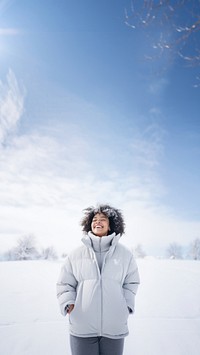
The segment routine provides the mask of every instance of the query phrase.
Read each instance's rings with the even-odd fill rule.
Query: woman
[[[121,244],[119,240],[124,231],[125,226],[122,214],[119,210],[108,205],[100,205],[96,208],[90,207],[84,210],[85,213],[81,223],[82,228],[85,235],[82,239],[83,245],[76,249],[68,256],[65,264],[62,269],[57,285],[57,295],[61,310],[62,315],[69,314],[70,338],[70,343],[72,355],[123,355],[124,337],[128,335],[128,329],[127,322],[129,314],[134,312],[134,301],[139,282],[139,276],[137,266],[130,250]]]

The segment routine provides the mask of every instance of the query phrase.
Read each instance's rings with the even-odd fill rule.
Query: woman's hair
[[[93,218],[97,213],[101,213],[105,215],[109,219],[109,223],[110,229],[109,234],[111,234],[114,232],[121,235],[124,233],[125,227],[123,216],[120,210],[112,207],[110,205],[104,204],[106,205],[99,205],[96,207],[91,206],[83,210],[84,212],[84,216],[80,223],[83,228],[82,227],[83,232],[87,233],[92,230],[91,229],[91,225]]]

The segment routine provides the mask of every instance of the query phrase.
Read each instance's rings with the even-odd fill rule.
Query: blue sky
[[[174,242],[187,245],[194,239],[200,236],[200,185],[200,147],[199,88],[195,86],[199,72],[197,67],[188,68],[177,58],[170,61],[162,56],[150,62],[144,58],[153,49],[144,31],[125,26],[125,8],[130,9],[130,1],[62,1],[8,1],[0,1],[0,171],[0,227],[1,249],[13,246],[17,238],[29,233],[35,235],[40,245],[55,245],[58,250],[65,250],[80,243],[81,233],[79,223],[83,208],[97,203],[108,202],[123,210],[127,228],[123,242],[131,246],[141,243],[147,253],[163,253],[169,243]],[[156,36],[156,31],[152,31],[151,36]]]

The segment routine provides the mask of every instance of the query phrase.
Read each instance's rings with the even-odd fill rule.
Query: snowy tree
[[[133,29],[142,31],[147,37],[149,44],[149,53],[146,53],[146,59],[151,60],[157,58],[167,58],[169,62],[179,58],[184,65],[195,67],[200,65],[200,0],[179,0],[175,1],[165,0],[131,0],[129,5],[125,10],[125,23]],[[195,87],[200,86],[200,78],[197,74]]]
[[[16,260],[16,256],[14,251],[14,247],[13,249],[10,249],[4,253],[3,258],[2,260],[5,261],[12,261]]]
[[[167,256],[172,259],[182,259],[183,257],[183,255],[182,246],[176,243],[171,243],[167,249]]]
[[[139,244],[133,249],[133,253],[136,258],[144,258],[146,255],[145,251],[143,250],[143,246],[140,244]]]
[[[7,260],[6,257],[6,253],[1,253],[0,256],[0,263],[2,261],[6,261]]]
[[[17,246],[10,251],[10,252],[12,256],[11,257],[15,259],[13,260],[33,260],[39,258],[39,254],[36,248],[36,240],[34,236],[32,235],[28,235],[21,238],[17,241]]]
[[[57,259],[57,254],[55,248],[52,246],[42,249],[41,256],[42,259],[47,260],[52,260]]]
[[[196,239],[192,242],[190,247],[189,250],[189,254],[192,258],[192,259],[196,260],[200,260],[200,239],[198,238]]]

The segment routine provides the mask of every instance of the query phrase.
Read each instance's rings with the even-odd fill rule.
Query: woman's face
[[[99,237],[105,236],[109,234],[108,233],[110,229],[109,224],[109,220],[107,216],[102,213],[98,213],[93,217],[92,221],[91,226],[92,233]]]

